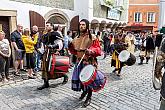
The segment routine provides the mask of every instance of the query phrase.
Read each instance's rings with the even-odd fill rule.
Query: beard
[[[36,34],[38,32],[36,31],[32,31],[32,34]]]
[[[87,29],[80,29],[80,33],[86,33],[87,31]]]

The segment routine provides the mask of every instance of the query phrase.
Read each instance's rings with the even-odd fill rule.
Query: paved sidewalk
[[[159,110],[159,95],[160,97],[159,91],[156,91],[153,89],[151,77],[152,77],[151,71],[152,65],[152,61],[149,61],[149,64],[139,65],[136,63],[135,65],[128,67],[124,67],[122,71],[122,75],[120,78],[110,72],[113,70],[113,67],[110,67],[110,58],[109,55],[106,59],[102,60],[99,57],[99,67],[102,72],[103,70],[107,78],[107,82],[104,89],[98,92],[93,94],[91,105],[86,108],[81,107],[83,101],[77,101],[81,93],[72,91],[71,88],[71,81],[64,85],[61,84],[64,79],[52,80],[50,82],[52,87],[39,91],[35,89],[43,83],[40,77],[34,80],[33,79],[27,80],[18,80],[12,81],[8,84],[4,84],[0,83],[0,110]],[[68,74],[71,79],[72,70],[71,68]]]

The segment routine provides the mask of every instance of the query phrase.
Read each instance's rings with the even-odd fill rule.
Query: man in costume
[[[58,49],[59,51],[59,43],[57,42],[61,42],[62,44],[62,39],[59,33],[54,31],[53,30],[53,26],[49,21],[48,23],[47,21],[46,26],[47,33],[43,35],[43,42],[45,46],[45,52],[43,56],[42,63],[42,79],[44,80],[44,84],[40,87],[39,86],[38,90],[43,90],[41,89],[48,88],[49,86],[49,80],[51,79],[55,79],[59,78],[64,77],[64,79],[63,84],[67,83],[68,79],[68,76],[65,74],[60,74],[56,73],[52,74],[54,75],[50,74],[49,68],[48,70],[49,67],[50,57],[52,53],[59,54]]]
[[[142,65],[143,63],[144,58],[146,57],[146,61],[147,65],[150,58],[150,54],[154,49],[155,48],[153,39],[152,36],[151,38],[152,34],[148,35],[147,32],[142,38],[142,43],[140,53],[139,57],[140,55],[140,61],[139,65]]]
[[[162,68],[164,67],[165,61],[165,38],[163,38],[161,43],[160,48],[157,53],[155,65],[154,76],[159,79],[162,79],[159,81],[161,81],[160,96],[160,100],[161,98],[160,102],[161,100],[160,109],[158,110],[165,110],[165,74],[162,74]]]
[[[120,61],[118,57],[120,52],[123,50],[126,50],[126,47],[127,43],[126,45],[124,41],[125,39],[121,37],[118,36],[120,35],[115,35],[114,38],[114,45],[112,57],[111,62],[111,66],[114,66],[115,68],[112,72],[112,73],[116,73],[117,76],[120,76],[121,74],[122,67],[124,66],[124,63]]]
[[[76,55],[77,59],[77,65],[75,66],[72,77],[72,90],[76,91],[80,91],[83,90],[83,92],[80,97],[79,100],[82,100],[87,94],[87,97],[84,103],[83,102],[83,107],[85,107],[89,105],[91,101],[92,91],[92,89],[88,86],[84,86],[80,80],[79,78],[80,72],[83,68],[86,65],[91,64],[97,68],[97,61],[96,57],[100,55],[101,55],[101,49],[99,41],[93,34],[92,36],[89,30],[89,21],[85,19],[82,19],[79,23],[78,36],[74,38],[70,45],[69,44],[69,49],[72,54]],[[80,65],[78,65],[79,62]]]

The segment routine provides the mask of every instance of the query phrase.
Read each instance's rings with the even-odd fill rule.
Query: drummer
[[[101,55],[101,47],[99,42],[93,34],[92,36],[89,30],[89,21],[85,19],[82,19],[79,23],[78,36],[74,38],[70,45],[69,44],[69,49],[71,53],[77,56],[77,64],[74,69],[72,77],[72,90],[77,91],[83,91],[79,100],[81,100],[87,95],[86,99],[82,106],[85,107],[89,105],[91,101],[92,91],[92,89],[88,86],[84,86],[80,80],[79,81],[79,76],[80,72],[85,65],[91,64],[95,66],[97,69],[97,61],[96,57],[100,55]],[[82,58],[82,62],[81,60]],[[81,65],[78,65],[79,64]]]
[[[68,79],[68,76],[65,74],[54,74],[53,76],[49,74],[48,69],[48,65],[50,61],[50,56],[52,55],[49,55],[53,52],[57,54],[59,54],[59,52],[58,51],[61,46],[62,45],[56,44],[57,39],[58,40],[62,40],[62,39],[59,33],[54,31],[53,32],[53,27],[52,23],[48,22],[47,21],[46,26],[47,33],[43,35],[43,42],[45,45],[45,52],[43,56],[42,65],[42,79],[44,80],[44,84],[40,87],[36,89],[41,90],[43,90],[41,89],[48,88],[49,86],[49,80],[51,79],[55,79],[59,78],[64,77],[64,79],[63,84],[67,83]],[[49,50],[51,51],[48,51]],[[57,51],[54,51],[55,50]]]
[[[115,68],[116,69],[112,71],[112,73],[116,73],[118,77],[119,76],[121,75],[120,72],[121,74],[121,70],[124,65],[124,63],[120,61],[119,60],[118,56],[119,54],[122,50],[126,50],[126,46],[124,42],[124,37],[120,36],[119,38],[119,35],[115,35],[114,38],[114,48],[111,61],[111,66],[114,66]]]

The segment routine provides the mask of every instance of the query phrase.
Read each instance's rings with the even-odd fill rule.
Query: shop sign
[[[119,10],[115,9],[110,9],[109,7],[108,11],[107,18],[115,20],[120,20],[120,16],[121,14]]]

